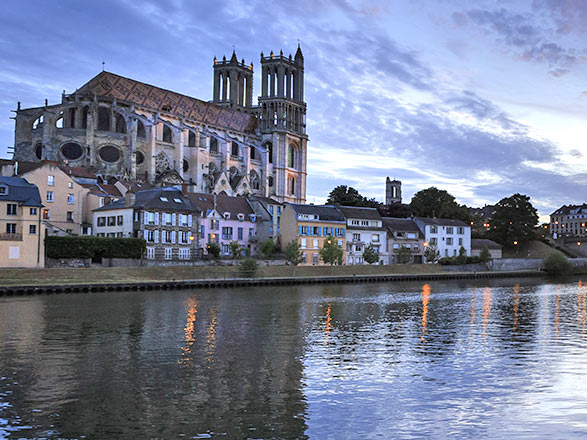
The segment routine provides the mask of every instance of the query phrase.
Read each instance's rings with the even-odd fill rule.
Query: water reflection
[[[587,352],[581,343],[586,328],[587,291],[583,283],[552,285],[526,279],[444,283],[440,282],[290,287],[231,290],[71,295],[0,300],[0,438],[82,438],[164,438],[195,437],[254,438],[581,438],[587,436],[585,420],[587,383],[580,380],[587,368]]]

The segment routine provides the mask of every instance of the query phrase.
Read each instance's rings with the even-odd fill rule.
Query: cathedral
[[[14,159],[18,161],[35,161],[50,160],[76,167],[88,167],[106,183],[116,180],[145,182],[161,186],[185,183],[189,191],[233,195],[254,195],[273,198],[281,202],[304,203],[306,195],[307,140],[305,120],[306,106],[304,99],[304,60],[299,45],[294,57],[271,53],[267,56],[261,55],[261,95],[253,105],[253,64],[238,59],[234,50],[231,58],[213,59],[213,101],[207,102],[105,71],[101,72],[72,94],[63,94],[60,104],[23,109],[18,105],[16,116]]]

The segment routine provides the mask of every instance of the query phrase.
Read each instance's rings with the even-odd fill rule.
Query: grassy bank
[[[240,277],[239,268],[235,266],[197,266],[195,267],[162,267],[110,268],[63,268],[41,269],[0,269],[0,286],[39,285],[66,285],[93,283],[114,283],[187,280],[196,279],[218,279]],[[271,277],[301,277],[324,276],[381,275],[390,274],[423,274],[442,273],[446,271],[445,266],[433,265],[393,265],[385,266],[260,266],[256,276],[264,278]]]

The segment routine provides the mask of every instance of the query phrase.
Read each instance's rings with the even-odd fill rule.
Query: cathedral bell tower
[[[262,80],[261,95],[259,99],[259,124],[263,143],[267,148],[269,159],[269,164],[272,164],[272,174],[269,178],[269,195],[283,202],[304,203],[306,190],[307,137],[306,132],[306,104],[304,100],[304,58],[299,44],[295,56],[284,57],[282,50],[278,56],[271,52],[269,56],[265,56],[261,53]]]
[[[235,51],[233,50],[231,59],[227,61],[225,55],[221,61],[214,58],[214,74],[213,103],[219,105],[235,109],[241,108],[251,108],[253,104],[252,100],[253,96],[253,64],[246,66],[243,58],[241,62],[238,61]]]

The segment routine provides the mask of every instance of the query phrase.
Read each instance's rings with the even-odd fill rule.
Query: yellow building
[[[0,267],[44,267],[44,229],[42,221],[42,205],[38,189],[23,178],[0,176]]]
[[[302,255],[302,265],[325,265],[320,257],[319,252],[324,245],[324,241],[328,236],[333,236],[343,251],[342,262],[346,261],[346,219],[340,210],[334,206],[320,205],[287,204],[281,215],[280,224],[280,230],[281,244],[284,249],[290,242],[295,241],[299,244]]]

